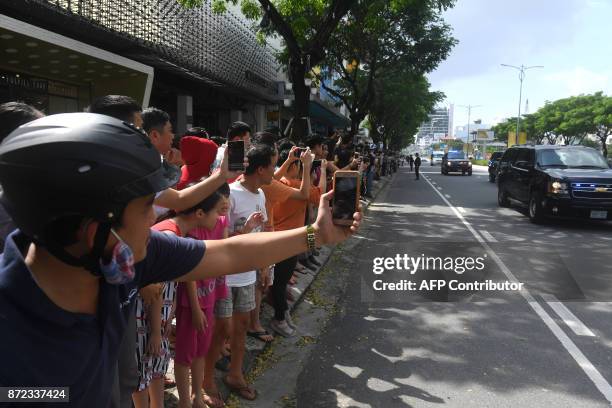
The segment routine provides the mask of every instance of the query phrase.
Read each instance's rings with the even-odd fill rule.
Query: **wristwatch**
[[[316,246],[315,241],[315,231],[312,225],[308,224],[306,227],[307,237],[307,242],[308,250],[314,250]]]

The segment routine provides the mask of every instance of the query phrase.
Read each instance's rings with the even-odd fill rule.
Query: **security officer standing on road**
[[[419,180],[419,169],[421,165],[421,158],[419,157],[419,153],[415,153],[414,165],[415,167],[415,176],[416,176],[415,180]]]

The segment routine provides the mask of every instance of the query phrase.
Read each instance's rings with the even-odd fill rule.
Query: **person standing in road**
[[[415,153],[414,165],[415,171],[415,180],[419,180],[419,169],[421,165],[421,158],[420,158],[418,153]]]

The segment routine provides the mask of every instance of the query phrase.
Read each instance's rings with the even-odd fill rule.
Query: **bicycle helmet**
[[[0,146],[0,200],[21,231],[38,244],[47,247],[52,254],[72,265],[84,266],[93,272],[99,272],[98,264],[112,224],[120,220],[124,209],[131,200],[164,190],[176,184],[180,176],[180,169],[164,162],[144,132],[130,124],[105,115],[86,113],[68,113],[49,116],[32,121],[14,130]],[[67,216],[80,216],[84,218],[93,218],[101,223],[96,234],[94,249],[90,255],[78,259],[45,238],[45,227],[55,221]]]

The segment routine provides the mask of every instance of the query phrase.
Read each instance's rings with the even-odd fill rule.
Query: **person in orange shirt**
[[[283,165],[275,172],[275,176],[270,184],[261,186],[265,196],[267,221],[263,229],[268,232],[274,231],[274,208],[277,204],[281,204],[290,199],[299,200],[304,202],[308,201],[310,185],[311,187],[310,177],[306,177],[301,184],[294,186],[290,186],[279,181],[284,174],[290,163],[304,161],[304,165],[311,166],[313,158],[308,149],[301,153],[300,158],[294,154],[298,147],[294,147]],[[263,328],[259,319],[261,302],[265,291],[272,284],[274,271],[267,274],[271,278],[267,281],[260,281],[258,273],[258,280],[255,293],[256,307],[251,313],[250,327],[246,335],[268,343],[274,338]],[[275,135],[269,132],[258,132],[252,135],[251,144],[265,144],[274,148],[276,153],[272,160],[275,164],[278,160],[278,152]]]
[[[297,188],[307,179],[309,184],[309,195],[307,200],[291,198],[282,203],[277,204],[272,208],[275,215],[274,222],[274,230],[279,231],[291,229],[295,226],[303,226],[306,212],[307,205],[318,202],[322,193],[326,191],[326,160],[321,161],[321,174],[317,187],[310,184],[310,178],[312,155],[308,160],[303,156],[304,167],[300,166],[300,161],[293,161],[288,167],[285,176],[281,178],[280,182],[290,187]],[[285,337],[289,337],[295,335],[296,327],[288,312],[286,289],[297,263],[297,255],[276,264],[274,280],[271,288],[271,292],[275,314],[270,324],[271,328],[277,333]],[[289,151],[284,151],[281,155],[281,160],[286,161],[288,156],[292,154],[293,149]]]

